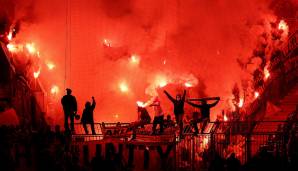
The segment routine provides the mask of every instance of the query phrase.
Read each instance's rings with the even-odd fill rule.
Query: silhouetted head
[[[88,100],[85,104],[85,108],[87,108],[91,107],[91,104]]]
[[[235,153],[233,153],[229,156],[232,158],[235,158],[236,157]]]
[[[204,99],[201,101],[203,105],[206,105],[207,103],[208,102]]]
[[[179,101],[181,100],[181,94],[177,94],[176,96],[176,100]]]
[[[67,95],[70,95],[72,92],[73,91],[69,88],[66,89]]]
[[[167,120],[171,120],[171,115],[167,115]]]

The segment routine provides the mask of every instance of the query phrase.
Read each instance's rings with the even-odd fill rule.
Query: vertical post
[[[102,148],[101,144],[96,144],[96,157],[100,157],[101,155]]]
[[[144,170],[148,170],[149,166],[150,157],[149,148],[146,146],[144,150],[144,163],[143,167],[144,165]]]
[[[251,134],[247,134],[246,139],[246,161],[245,162],[249,161],[251,158]]]
[[[83,159],[84,165],[88,165],[89,163],[89,150],[88,145],[84,145],[83,148]]]
[[[135,145],[131,144],[127,147],[129,148],[129,152],[128,156],[129,154],[128,159],[128,167],[132,167],[133,166],[134,154],[134,146]]]

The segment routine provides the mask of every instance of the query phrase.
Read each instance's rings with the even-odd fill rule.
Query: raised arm
[[[164,92],[167,96],[172,102],[175,102],[175,100],[165,89]]]
[[[94,97],[92,97],[92,103],[91,108],[94,109],[96,105],[96,102]]]
[[[185,101],[186,91],[185,89],[183,93],[182,99],[183,103]]]
[[[186,101],[188,104],[194,107],[201,108],[202,106],[203,105],[196,104],[189,101]]]
[[[217,105],[220,99],[221,98],[217,97],[215,102],[211,104],[209,104],[209,107],[213,107]]]

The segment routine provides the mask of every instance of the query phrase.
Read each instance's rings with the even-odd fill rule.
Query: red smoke
[[[1,8],[5,7],[5,15],[11,23],[22,20],[21,29],[13,41],[26,43],[33,42],[40,53],[41,67],[40,78],[48,94],[49,107],[47,116],[60,123],[62,117],[60,99],[66,87],[71,87],[79,103],[79,111],[82,112],[84,102],[95,96],[97,103],[95,114],[95,121],[131,121],[136,119],[136,101],[148,101],[154,93],[160,96],[162,106],[167,113],[172,112],[172,106],[160,90],[167,89],[173,95],[187,88],[189,97],[208,96],[220,96],[223,100],[213,111],[213,118],[223,109],[229,108],[232,95],[232,89],[236,82],[242,88],[244,82],[249,82],[252,78],[252,71],[261,64],[259,58],[252,58],[254,52],[259,46],[261,42],[272,44],[259,36],[264,32],[272,31],[270,23],[278,23],[283,14],[281,9],[285,9],[282,0],[267,1],[253,0],[248,1],[238,0],[231,1],[227,0],[198,1],[194,0],[118,0],[114,1],[106,0],[80,0],[76,1],[68,0],[15,1],[1,0]],[[241,64],[247,64],[251,59],[251,63],[244,70]],[[290,9],[297,9],[294,0]]]

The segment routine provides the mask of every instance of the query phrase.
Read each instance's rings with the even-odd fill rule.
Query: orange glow
[[[164,66],[165,65],[167,61],[165,59],[163,62]]]
[[[53,86],[52,86],[51,90],[51,94],[52,94],[56,95],[59,91],[59,87],[55,85]]]
[[[12,44],[7,44],[7,47],[10,52],[16,52],[17,50],[17,49],[16,45]]]
[[[208,147],[209,140],[207,136],[205,136],[204,138],[203,136],[203,141],[202,145],[203,149],[207,149]]]
[[[130,62],[134,64],[139,64],[140,60],[140,57],[137,55],[133,54],[132,56],[131,54]]]
[[[288,27],[287,23],[283,20],[280,20],[278,27],[279,30],[288,31]]]
[[[254,94],[254,97],[257,98],[259,97],[259,92],[256,91]]]
[[[118,113],[117,115],[116,113],[114,116],[115,119],[118,119],[119,117]]]
[[[238,105],[239,108],[242,108],[244,104],[244,99],[242,98],[241,97]]]
[[[38,71],[34,72],[33,73],[34,78],[37,79],[39,77],[40,73],[40,68]]]
[[[129,91],[128,85],[124,82],[123,82],[119,84],[119,88],[121,92],[125,92],[124,93]]]
[[[49,62],[46,64],[49,70],[53,70],[51,69],[55,68],[55,64],[51,63],[53,62]]]

